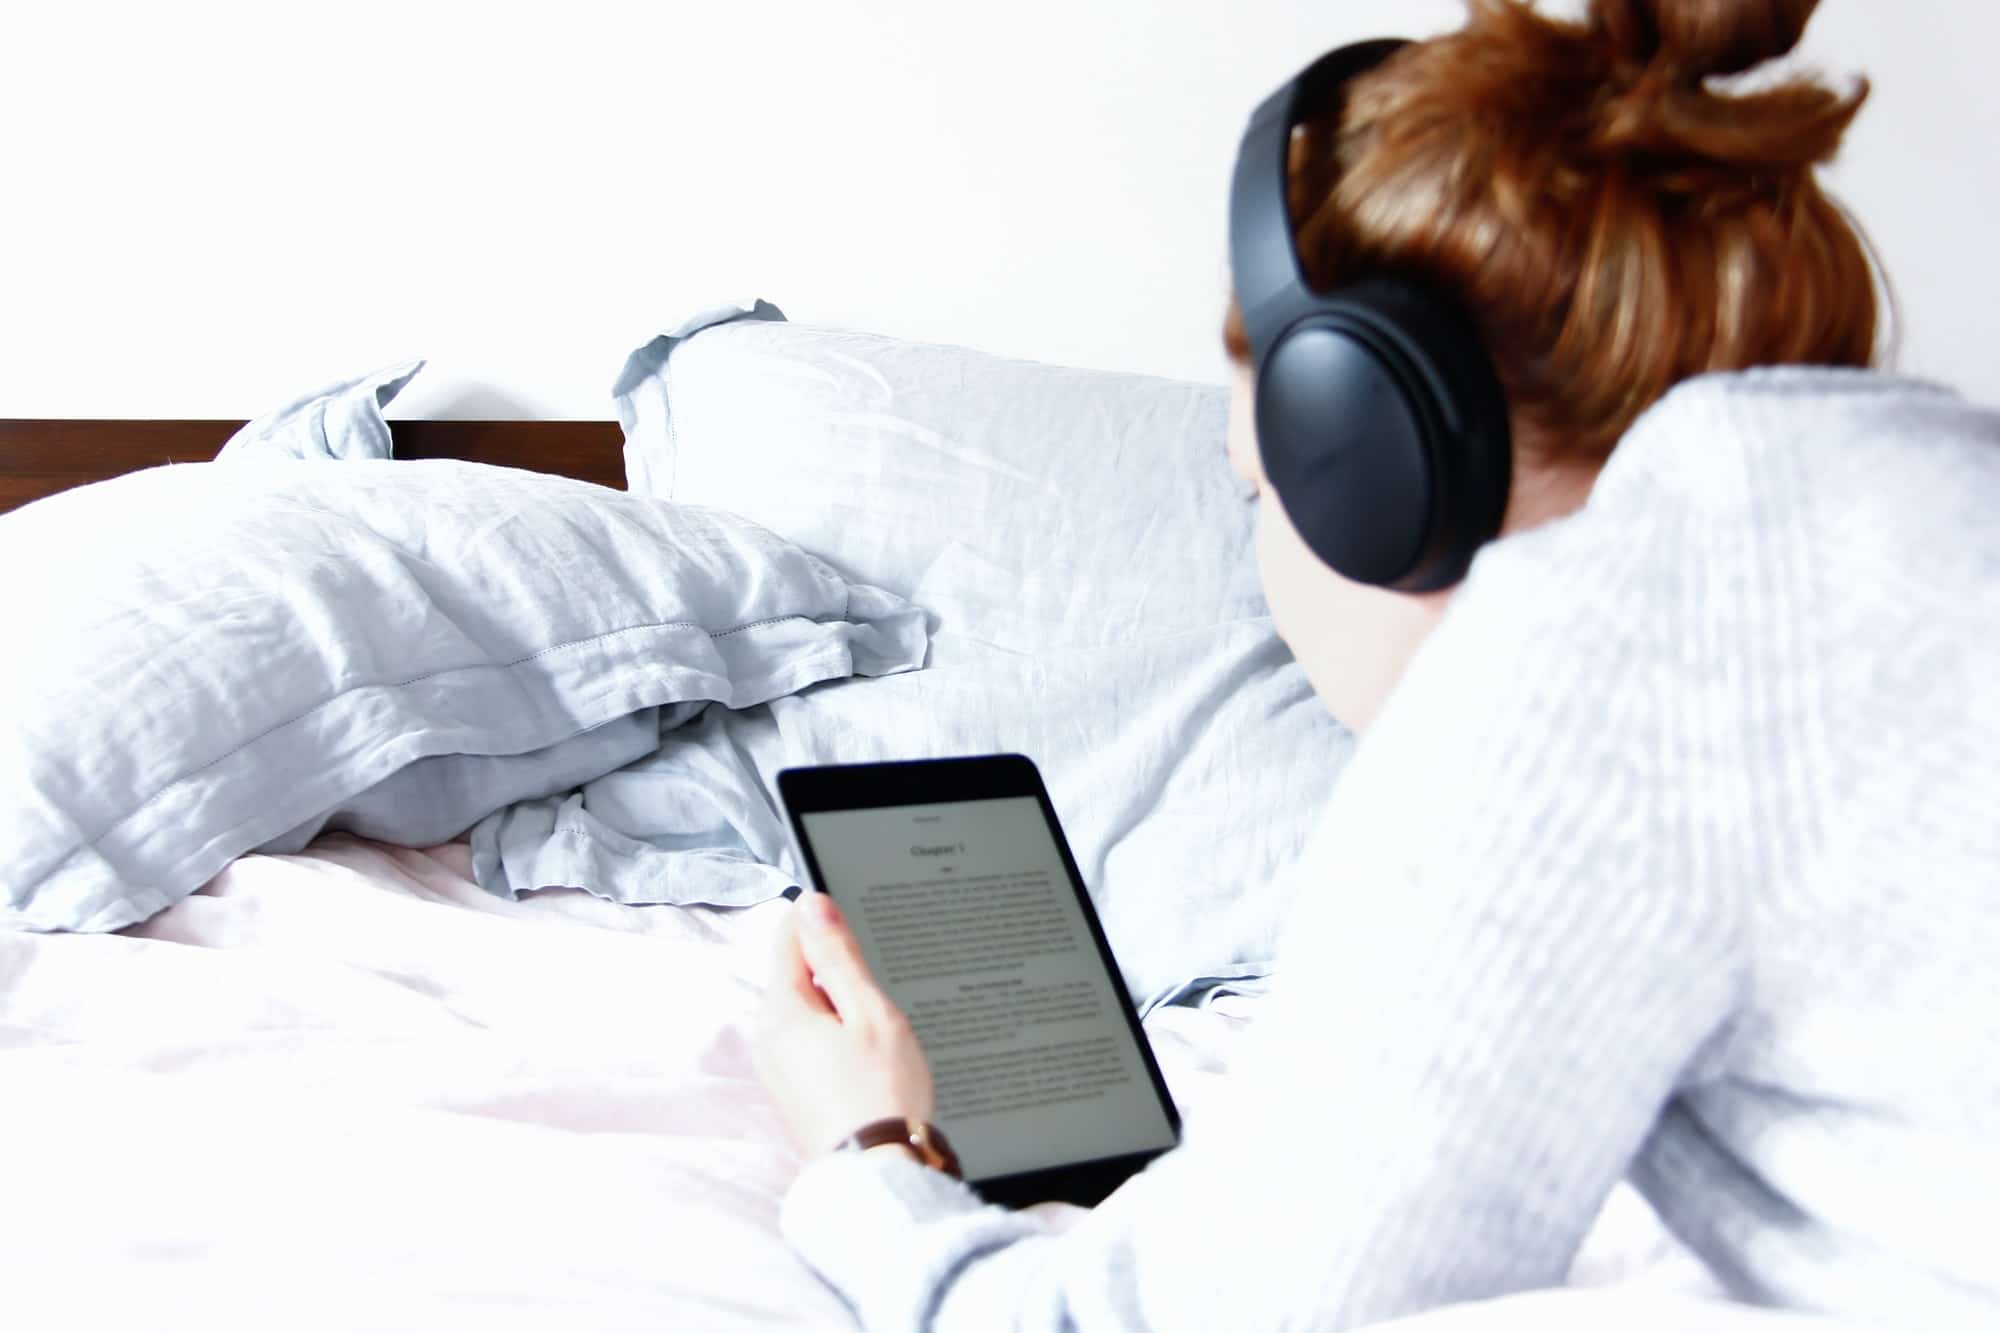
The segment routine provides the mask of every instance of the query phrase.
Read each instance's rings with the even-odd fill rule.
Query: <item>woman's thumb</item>
[[[875,989],[856,939],[830,896],[821,892],[802,893],[794,909],[797,914],[800,947],[816,982],[844,1018],[856,1015],[867,993]]]

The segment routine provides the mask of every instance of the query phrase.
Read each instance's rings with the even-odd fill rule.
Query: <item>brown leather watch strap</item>
[[[889,1144],[899,1144],[910,1148],[925,1165],[959,1179],[963,1178],[958,1158],[941,1131],[928,1122],[902,1117],[892,1117],[870,1122],[834,1146],[836,1151],[849,1150],[858,1151]]]

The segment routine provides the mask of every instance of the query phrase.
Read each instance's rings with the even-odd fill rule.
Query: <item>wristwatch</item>
[[[923,1164],[958,1179],[963,1179],[959,1160],[943,1134],[931,1123],[906,1117],[891,1117],[871,1122],[862,1127],[836,1145],[834,1151],[859,1151],[889,1144],[901,1144],[910,1148]]]

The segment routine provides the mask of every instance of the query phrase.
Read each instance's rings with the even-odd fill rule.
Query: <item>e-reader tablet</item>
[[[1035,765],[1020,754],[801,768],[782,771],[777,782],[812,884],[832,897],[855,932],[872,973],[911,1022],[931,1068],[936,1096],[935,1121],[956,1150],[966,1179],[984,1199],[1016,1207],[1052,1199],[1093,1205],[1178,1139],[1180,1122]]]

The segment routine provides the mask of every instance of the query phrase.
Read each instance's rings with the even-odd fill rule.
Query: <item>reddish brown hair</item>
[[[1793,49],[1818,0],[1593,0],[1580,23],[1547,18],[1523,0],[1471,0],[1463,29],[1404,49],[1355,83],[1333,121],[1302,126],[1293,139],[1290,201],[1307,278],[1322,290],[1363,271],[1404,271],[1452,290],[1473,312],[1517,418],[1556,453],[1602,457],[1645,408],[1680,380],[1705,372],[1775,364],[1870,365],[1877,340],[1876,284],[1866,245],[1847,216],[1820,191],[1813,168],[1831,158],[1868,91],[1865,82],[1846,97],[1803,77],[1751,92],[1716,89],[1709,79],[1743,72]],[[1249,357],[1239,314],[1232,306],[1224,338],[1237,360]]]

